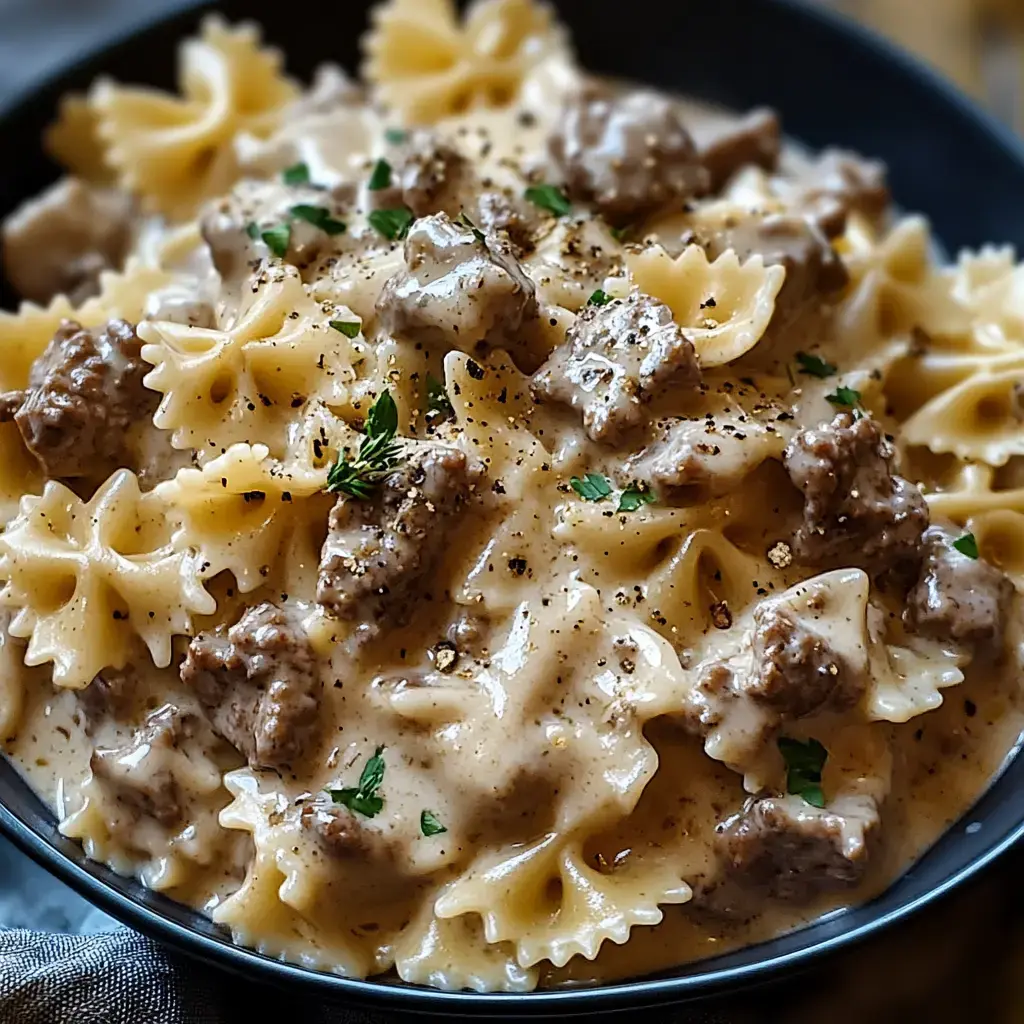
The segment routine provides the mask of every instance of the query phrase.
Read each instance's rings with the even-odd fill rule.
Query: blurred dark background
[[[903,926],[790,981],[728,1001],[722,1008],[734,1024],[783,1021],[787,1024],[885,1024],[926,1018],[935,1023],[973,1021],[989,1024],[1020,1024],[1024,1017],[1024,850],[1016,851],[981,878]],[[936,66],[1008,124],[1020,129],[1024,90],[1024,0],[816,0],[842,10],[890,36]],[[183,0],[0,0],[0,101],[105,40],[184,4]],[[116,927],[116,923],[75,895],[0,839],[0,925],[72,932],[94,932]],[[260,998],[262,1010],[255,1019],[264,1019],[277,999],[239,991],[238,1010]],[[649,1020],[667,1019],[660,1011],[650,1011]]]

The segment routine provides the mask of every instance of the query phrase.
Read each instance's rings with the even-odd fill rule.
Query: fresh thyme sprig
[[[341,492],[361,500],[368,499],[386,474],[398,464],[402,453],[401,443],[395,440],[398,426],[398,410],[388,390],[384,390],[368,411],[364,436],[355,457],[351,458],[347,450],[339,455],[338,460],[328,473],[327,490],[331,492]]]

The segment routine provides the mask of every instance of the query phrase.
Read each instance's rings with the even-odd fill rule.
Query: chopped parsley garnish
[[[957,551],[969,558],[977,560],[979,557],[979,550],[977,541],[975,536],[971,531],[953,541],[953,546]]]
[[[246,227],[246,234],[251,238],[258,241],[261,237],[261,232],[259,227],[256,222],[249,222]]]
[[[354,811],[371,818],[380,812],[383,807],[383,799],[376,794],[383,781],[385,770],[385,764],[382,756],[385,746],[378,746],[373,756],[369,758],[363,769],[357,787],[328,790],[334,803],[343,805]]]
[[[282,224],[263,231],[260,236],[274,256],[283,259],[287,252],[290,244],[291,230],[290,224]]]
[[[293,186],[309,184],[310,180],[310,173],[308,165],[304,162],[299,162],[285,169],[282,173],[282,180],[284,184]]]
[[[380,191],[391,187],[392,175],[392,169],[387,160],[380,158],[375,164],[369,180],[368,187],[369,191]]]
[[[463,210],[459,215],[456,221],[459,225],[472,231],[477,240],[482,243],[485,242],[485,235],[468,216]]]
[[[623,242],[626,238],[631,230],[631,226],[627,225],[622,227],[614,227],[610,228],[610,232],[613,238],[618,242]]]
[[[412,211],[405,206],[396,208],[372,210],[367,218],[371,226],[382,235],[392,241],[404,238],[414,218]]]
[[[395,128],[387,128],[384,133],[386,141],[391,144],[399,145],[405,142],[408,136],[407,132],[403,129]]]
[[[587,473],[582,479],[574,476],[570,480],[570,484],[573,489],[583,500],[594,502],[602,500],[612,493],[611,485],[607,478],[600,474]]]
[[[599,288],[594,291],[588,298],[588,305],[601,307],[606,305],[612,301],[612,297],[608,295],[605,291]]]
[[[858,390],[844,386],[840,386],[832,393],[825,396],[828,401],[834,405],[842,407],[855,408],[860,405],[861,395]]]
[[[796,358],[802,374],[824,379],[836,373],[838,367],[817,356],[798,351]]]
[[[624,489],[620,496],[617,512],[633,512],[645,505],[654,503],[657,497],[652,491],[640,489],[636,484]]]
[[[777,741],[778,748],[784,760],[787,771],[787,793],[800,796],[810,805],[819,808],[825,807],[825,800],[822,788],[822,771],[828,757],[827,749],[817,740],[812,738],[805,742],[787,737],[779,737]]]
[[[448,417],[452,415],[454,411],[443,383],[436,378],[432,374],[428,374],[426,379],[427,405],[428,412]]]
[[[425,809],[421,812],[420,821],[421,832],[424,836],[429,837],[448,832],[446,827],[439,821],[432,811]]]
[[[401,444],[395,440],[398,424],[398,411],[389,391],[385,389],[370,408],[367,416],[365,433],[355,458],[350,458],[347,450],[339,456],[337,462],[328,472],[327,491],[332,492],[342,492],[360,500],[368,498],[383,478],[398,462],[401,452]]]
[[[340,234],[346,232],[346,224],[332,216],[327,208],[304,204],[299,204],[291,207],[290,212],[293,217],[308,223],[330,235]]]
[[[540,208],[547,210],[557,217],[563,216],[569,213],[571,209],[571,205],[567,197],[557,186],[543,184],[541,185],[528,187],[524,193],[525,198]]]
[[[331,320],[328,325],[351,339],[356,337],[360,333],[361,325],[359,322],[355,322]]]

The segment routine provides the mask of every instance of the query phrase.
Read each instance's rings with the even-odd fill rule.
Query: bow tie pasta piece
[[[530,845],[486,857],[448,887],[435,902],[435,911],[441,919],[469,914],[480,917],[488,942],[514,942],[519,963],[526,968],[546,960],[559,967],[578,955],[593,960],[605,941],[625,944],[634,925],[656,926],[664,917],[660,904],[687,903],[693,892],[670,863],[647,860],[606,873],[583,859],[582,843],[553,833]]]
[[[151,88],[122,86],[107,80],[99,80],[88,99],[95,114],[98,134],[107,147],[105,161],[117,171],[122,186],[140,195],[147,206],[173,218],[188,218],[201,200],[224,191],[236,175],[230,142],[241,130],[262,138],[277,127],[283,110],[298,96],[297,88],[281,74],[282,58],[276,50],[260,46],[259,30],[248,22],[231,28],[218,16],[205,19],[200,37],[183,43],[178,75],[181,96],[172,96]],[[73,111],[75,120],[55,137],[60,149],[65,137],[82,115]]]
[[[714,367],[735,361],[753,348],[765,333],[775,309],[775,300],[785,280],[785,270],[780,266],[765,267],[762,257],[754,255],[742,265],[735,252],[728,250],[711,263],[701,246],[690,245],[674,260],[661,246],[652,246],[639,253],[628,253],[625,261],[634,282],[641,291],[663,302],[671,308],[674,318],[694,346],[702,367]]]
[[[374,30],[366,37],[364,75],[383,104],[394,109],[409,123],[431,123],[452,114],[479,107],[504,106],[513,100],[528,73],[548,57],[568,53],[564,35],[550,8],[534,0],[478,0],[468,9],[461,24],[452,0],[391,0],[376,11]]]
[[[325,495],[320,503],[307,501],[326,485],[327,471],[309,471],[275,462],[265,445],[249,445],[238,443],[200,469],[181,469],[173,480],[158,484],[155,492],[181,515],[181,525],[174,538],[177,547],[196,551],[199,577],[209,580],[225,569],[234,575],[241,593],[250,593],[266,581],[273,568],[279,564],[279,554],[288,534],[306,527],[311,519],[325,523],[333,497]]]
[[[124,667],[132,651],[135,636],[144,642],[157,667],[171,663],[171,636],[192,634],[192,614],[212,614],[217,606],[195,576],[191,555],[175,550],[170,543],[166,504],[152,493],[142,494],[135,474],[123,469],[112,475],[87,504],[61,483],[49,481],[41,496],[25,496],[19,515],[0,538],[0,576],[7,580],[0,601],[17,611],[10,626],[11,635],[30,639],[24,660],[27,666],[53,662],[53,682],[60,687],[83,688],[105,667]]]
[[[355,357],[351,340],[329,324],[344,311],[327,312],[309,298],[294,267],[277,264],[268,271],[248,305],[220,329],[196,328],[170,322],[145,322],[138,326],[143,358],[155,366],[144,383],[164,396],[153,420],[157,427],[173,430],[172,443],[178,449],[195,448],[202,463],[238,443],[265,443],[274,455],[282,458],[298,407],[315,397],[332,406],[347,403],[348,385],[355,377],[352,366]]]

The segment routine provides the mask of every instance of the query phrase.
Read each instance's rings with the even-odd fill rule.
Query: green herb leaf
[[[361,325],[359,322],[352,322],[331,320],[328,325],[349,338],[354,338],[360,333]]]
[[[563,191],[556,186],[547,184],[528,187],[524,193],[525,198],[535,205],[552,213],[558,218],[569,213],[572,206]]]
[[[954,548],[959,552],[967,557],[975,560],[979,558],[979,550],[976,538],[973,533],[969,532],[952,542]]]
[[[648,490],[643,490],[634,485],[624,490],[620,496],[617,512],[632,512],[647,504],[653,504],[656,500],[656,495]]]
[[[395,145],[399,145],[405,142],[408,138],[408,134],[404,129],[394,128],[387,128],[384,133],[385,138],[388,143]]]
[[[588,305],[600,307],[607,305],[613,299],[603,289],[596,289],[588,299]]]
[[[611,485],[607,478],[600,474],[587,473],[583,479],[574,476],[570,480],[570,485],[583,500],[594,502],[602,500],[610,495],[612,491]]]
[[[261,238],[274,256],[283,259],[287,252],[290,244],[291,228],[290,224],[282,224],[262,232]]]
[[[632,229],[631,225],[620,227],[614,227],[610,228],[610,232],[613,238],[618,242],[623,242],[628,236]]]
[[[261,232],[259,227],[256,222],[249,222],[246,227],[246,232],[249,237],[255,240],[260,240],[261,236]]]
[[[384,390],[368,411],[365,432],[356,456],[352,458],[347,450],[339,455],[338,460],[328,473],[327,488],[328,492],[343,493],[360,500],[367,499],[388,472],[398,464],[402,451],[401,444],[395,440],[398,424],[397,408],[389,391]]]
[[[382,755],[385,748],[377,745],[374,755],[368,759],[361,773],[358,786],[332,790],[328,790],[334,803],[341,804],[367,817],[374,817],[383,807],[383,799],[375,794],[384,780],[385,765]]]
[[[426,380],[428,411],[437,414],[447,417],[453,415],[454,411],[443,383],[428,373]]]
[[[795,358],[800,366],[800,373],[822,379],[835,374],[837,370],[836,366],[817,356],[798,351]]]
[[[842,407],[855,408],[859,406],[861,399],[861,395],[859,391],[845,386],[839,386],[834,393],[826,395],[826,399],[834,405]]]
[[[817,740],[812,738],[805,742],[790,737],[779,737],[777,741],[778,748],[783,757],[787,771],[787,793],[801,796],[808,804],[820,808],[825,806],[824,794],[821,786],[823,769],[828,757],[827,749]]]
[[[424,836],[429,837],[448,832],[447,829],[430,810],[425,809],[421,812],[420,823],[421,831]]]
[[[472,231],[477,240],[482,243],[485,242],[485,235],[468,216],[463,210],[459,215],[456,222],[460,225]]]
[[[369,191],[379,191],[391,187],[392,175],[392,169],[390,164],[382,158],[377,160],[372,171],[368,185]]]
[[[308,166],[305,162],[299,162],[285,169],[282,173],[282,179],[284,184],[294,186],[309,184],[310,180],[310,172]]]
[[[332,216],[329,209],[322,207],[305,204],[299,204],[291,207],[290,212],[293,217],[306,222],[332,236],[346,232],[346,224]]]
[[[413,212],[404,206],[390,209],[379,209],[371,211],[368,217],[369,224],[383,236],[393,241],[405,237],[414,218]]]

